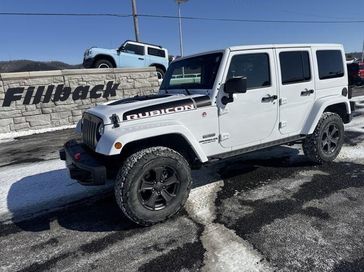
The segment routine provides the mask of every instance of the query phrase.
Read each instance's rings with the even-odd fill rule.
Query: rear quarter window
[[[344,75],[344,67],[342,54],[340,50],[318,50],[316,53],[320,80],[324,80],[329,79],[343,77]]]
[[[149,47],[148,48],[148,55],[157,56],[157,57],[161,57],[165,58],[166,56],[165,51],[160,49]]]

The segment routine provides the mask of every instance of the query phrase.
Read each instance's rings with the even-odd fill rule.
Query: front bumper
[[[72,140],[67,142],[64,146],[64,148],[59,151],[60,159],[65,161],[70,174],[70,178],[77,180],[80,184],[85,185],[101,185],[105,184],[107,176],[107,171],[105,166],[101,160],[91,151],[88,150],[87,147],[82,144],[78,143],[74,140]]]

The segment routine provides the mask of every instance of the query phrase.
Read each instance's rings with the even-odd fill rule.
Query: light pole
[[[138,21],[136,5],[136,0],[132,0],[132,12],[134,24],[135,37],[137,42],[141,41],[140,40],[139,26]]]
[[[182,3],[185,3],[189,0],[176,0],[176,1],[178,5],[178,11],[179,27],[179,31],[180,47],[180,52],[181,58],[184,54],[183,49],[183,41],[182,26],[181,11],[181,7],[180,7]]]

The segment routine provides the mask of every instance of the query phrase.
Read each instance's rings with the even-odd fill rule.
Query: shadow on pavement
[[[85,203],[46,214],[32,219],[11,224],[0,225],[0,236],[4,236],[22,231],[36,232],[48,230],[50,229],[50,224],[54,222],[66,229],[72,230],[92,232],[100,232],[123,231],[138,228],[138,226],[134,224],[123,215],[116,203],[112,194],[108,194],[101,199],[87,203]]]

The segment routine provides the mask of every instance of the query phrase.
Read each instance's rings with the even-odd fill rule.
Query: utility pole
[[[138,22],[137,11],[136,4],[136,0],[132,0],[132,13],[134,24],[135,38],[138,43],[140,40],[139,26]]]
[[[364,39],[363,41],[362,54],[361,61],[363,64],[364,60]]]
[[[176,0],[176,1],[178,5],[178,10],[179,26],[179,30],[180,46],[180,52],[181,58],[184,54],[183,45],[183,40],[182,27],[181,10],[180,5],[183,3],[187,2],[189,0]]]

